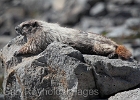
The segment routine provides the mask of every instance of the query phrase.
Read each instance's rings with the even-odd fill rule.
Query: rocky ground
[[[111,38],[117,42],[118,43],[123,44],[129,48],[133,54],[133,57],[138,61],[140,61],[140,0],[0,0],[0,49],[5,45],[14,37],[17,35],[15,31],[14,27],[20,23],[26,20],[33,19],[38,19],[43,20],[54,23],[58,23],[62,26],[71,27],[76,29],[80,29],[80,30],[93,32],[95,33],[104,35]],[[3,74],[0,75],[0,80],[4,79],[3,78]],[[0,73],[4,73],[2,69],[0,69]]]

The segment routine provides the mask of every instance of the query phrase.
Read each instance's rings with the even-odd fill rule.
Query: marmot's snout
[[[21,34],[22,32],[21,28],[18,26],[16,26],[15,29],[17,34]]]

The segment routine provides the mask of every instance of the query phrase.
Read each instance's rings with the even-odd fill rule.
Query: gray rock
[[[109,2],[119,4],[130,4],[135,0],[122,0],[124,1],[120,0],[109,0]]]
[[[95,19],[90,17],[83,17],[81,20],[80,25],[79,23],[80,27],[81,29],[82,27],[82,30],[86,31],[88,29],[92,27],[101,27],[100,20]]]
[[[134,50],[132,51],[134,51],[133,54],[134,58],[138,61],[140,62],[140,45],[139,44],[137,45],[133,45]]]
[[[56,0],[52,0],[53,1],[52,4],[52,9],[55,11],[60,11],[64,9],[65,5],[65,2],[68,0],[58,0],[60,1]],[[50,1],[50,0],[49,0],[49,1]]]
[[[18,2],[19,4],[23,5],[24,7],[26,7],[27,10],[32,11],[34,10],[34,11],[42,11],[44,9],[45,10],[49,9],[49,7],[51,7],[52,4],[53,3],[53,1],[55,1],[55,0],[40,0],[39,2],[38,0],[22,0],[22,1],[20,1],[20,3]],[[31,9],[31,6],[33,9]],[[36,7],[35,5],[37,5]],[[17,2],[17,1],[16,2]]]
[[[3,80],[4,72],[3,64],[2,63],[0,59],[0,80]],[[1,81],[0,83],[1,85]]]
[[[20,20],[20,21],[24,18],[25,12],[23,8],[20,8],[16,7],[14,8],[10,8],[10,9],[5,11],[5,13],[1,15],[0,20],[0,25],[1,23],[0,28],[1,26],[0,30],[0,34],[3,35],[11,36],[15,37],[16,36],[14,28],[16,26],[14,26],[16,23],[17,22]]]
[[[131,29],[135,29],[135,30],[140,28],[140,18],[129,18],[131,19],[127,19],[125,23],[127,27]]]
[[[140,3],[140,0],[135,0],[136,3]]]
[[[140,46],[140,39],[139,38],[135,39],[132,43],[132,46],[135,50],[135,48],[139,48]]]
[[[140,72],[140,65],[137,64],[137,62],[131,63],[133,62],[123,61],[119,59],[107,59],[106,57],[102,57],[93,55],[84,55],[85,62],[89,65],[91,65],[93,69],[93,74],[95,78],[95,82],[101,96],[110,95],[118,92],[124,90],[122,91],[130,89],[132,87],[137,86],[140,82],[140,76],[139,78]]]
[[[94,79],[92,74],[92,70],[90,70],[90,66],[87,65],[81,62],[83,58],[82,54],[78,51],[64,44],[58,43],[53,43],[48,46],[43,52],[38,55],[26,57],[14,57],[13,55],[16,50],[17,52],[17,49],[12,49],[18,47],[18,49],[22,47],[19,45],[23,45],[24,44],[20,41],[24,41],[23,37],[18,37],[4,47],[2,52],[2,56],[4,61],[5,72],[3,88],[4,93],[7,100],[23,100],[25,99],[46,100],[46,98],[50,100],[86,100],[89,98],[93,98],[98,97],[98,92],[95,87]],[[12,94],[11,96],[11,92],[12,90]],[[87,92],[91,92],[90,94]],[[21,40],[19,41],[16,40]],[[83,93],[84,90],[84,95]]]
[[[126,25],[120,25],[122,26],[112,27],[108,28],[108,32],[110,32],[106,35],[109,37],[116,37],[129,36],[136,33],[135,31],[128,29],[127,29]]]
[[[126,20],[131,17],[128,17],[129,15],[127,17],[127,14],[126,14],[127,18],[126,16],[125,18],[122,14],[126,15],[125,14],[125,13],[121,12],[123,13],[121,14],[113,14],[113,16],[111,14],[112,14],[113,13],[110,13],[109,17],[112,21],[113,19],[113,26],[117,28],[119,26],[123,26]],[[118,16],[119,17],[116,17],[114,16]],[[110,14],[111,16],[110,18]],[[122,15],[122,16],[121,17],[121,15]]]
[[[139,63],[140,61],[140,55],[136,55],[138,56],[135,56],[135,58]]]
[[[140,69],[139,71],[140,65],[134,62],[123,61],[119,59],[109,59],[105,57],[94,55],[84,55],[84,59],[82,54],[78,51],[67,45],[56,42],[49,45],[44,51],[37,55],[29,55],[16,57],[12,55],[17,51],[26,43],[26,39],[23,38],[23,36],[18,36],[7,44],[2,50],[0,56],[4,63],[4,76],[3,89],[4,95],[7,100],[20,100],[29,99],[42,100],[46,100],[46,98],[50,100],[83,100],[96,99],[101,97],[103,98],[111,95],[120,91],[127,90],[136,86],[140,83]]]
[[[71,24],[78,22],[80,15],[84,14],[84,12],[85,14],[88,8],[89,10],[89,5],[87,4],[87,0],[65,0],[65,4],[60,7],[62,9],[56,10],[54,10],[58,8],[53,7],[55,8],[54,9],[51,14],[49,17],[49,19],[55,22],[59,22],[61,24],[66,24],[71,23],[69,24],[73,23]]]
[[[81,20],[81,22],[80,22],[78,27],[81,27],[78,29],[81,29],[85,31],[94,30],[91,32],[95,33],[98,32],[96,33],[102,32],[105,28],[110,27],[113,25],[113,20],[111,20],[108,18],[100,18],[96,19],[98,18],[86,17],[82,17]]]
[[[138,56],[139,55],[140,57],[140,48],[136,48],[135,50],[134,48],[134,53],[133,54],[134,56]]]
[[[5,100],[4,97],[4,95],[2,94],[0,94],[0,100]]]
[[[10,41],[11,41],[12,38],[7,36],[0,36],[0,49],[1,49]]]
[[[92,7],[90,11],[90,15],[95,16],[99,16],[107,14],[105,12],[105,4],[102,2],[98,2],[100,3],[97,3]]]
[[[0,36],[0,50],[10,41],[11,41],[12,38],[7,36]],[[1,59],[0,62],[0,78],[2,78],[4,73],[3,64],[1,63]],[[0,100],[1,100],[1,99],[0,98]]]
[[[139,5],[133,5],[129,6],[127,5],[123,5],[123,6],[112,3],[108,3],[107,5],[107,9],[110,15],[112,12],[114,15],[114,17],[123,17],[128,18],[133,16],[134,17],[139,17],[139,13],[138,13],[140,10]]]
[[[133,90],[121,92],[116,94],[115,95],[110,97],[108,100],[140,100],[140,88],[138,88]]]

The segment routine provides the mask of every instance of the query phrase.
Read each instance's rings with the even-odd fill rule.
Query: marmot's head
[[[31,34],[36,32],[37,28],[41,27],[40,26],[38,21],[36,20],[29,20],[31,21],[26,21],[21,23],[21,24],[16,27],[15,28],[16,32],[19,34],[26,36],[27,34]]]
[[[50,30],[58,28],[60,26],[58,24],[48,23],[44,21],[38,20],[31,20],[23,22],[21,24],[16,27],[15,28],[16,32],[19,34],[24,35],[22,36],[26,36],[29,35],[27,36],[34,34],[44,32],[50,31]]]

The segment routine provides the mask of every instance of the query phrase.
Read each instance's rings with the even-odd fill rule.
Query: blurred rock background
[[[130,49],[133,54],[134,58],[138,61],[140,61],[140,0],[0,0],[0,50],[5,45],[13,38],[17,35],[15,31],[14,27],[24,21],[31,19],[37,19],[44,20],[48,22],[57,23],[61,25],[62,26],[69,27],[89,32],[91,32],[104,35],[111,38],[118,43],[123,44]],[[0,81],[2,81],[3,73],[2,75],[3,71],[4,70],[0,69]],[[1,69],[3,67],[1,66],[0,66]]]

